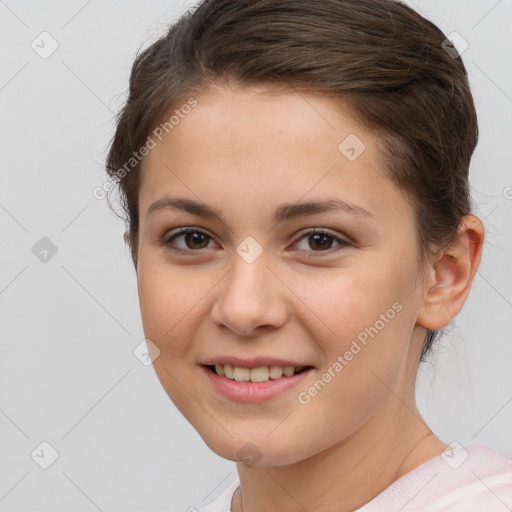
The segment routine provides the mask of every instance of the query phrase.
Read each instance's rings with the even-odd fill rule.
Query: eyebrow
[[[314,201],[299,203],[284,203],[278,206],[274,212],[272,220],[276,223],[281,223],[295,218],[337,210],[362,219],[376,219],[376,215],[368,211],[361,206],[348,203],[338,198],[331,198],[320,201]],[[215,219],[225,224],[222,214],[214,208],[202,202],[186,198],[176,198],[166,197],[156,201],[149,206],[146,213],[147,216],[154,212],[164,210],[179,210],[204,218]]]

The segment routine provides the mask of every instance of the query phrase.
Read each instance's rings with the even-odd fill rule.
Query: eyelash
[[[164,245],[177,254],[187,254],[195,252],[199,252],[206,249],[200,249],[196,250],[190,249],[187,250],[178,248],[172,246],[171,242],[180,236],[190,233],[199,233],[205,236],[211,240],[214,240],[208,234],[200,229],[190,227],[192,228],[184,228],[175,233],[162,242]],[[340,244],[333,252],[344,247],[352,246],[354,245],[347,240],[336,236],[327,231],[316,228],[314,228],[302,233],[301,237],[293,244],[296,245],[301,240],[313,234],[319,234],[326,235]],[[332,254],[331,249],[324,251],[305,251],[308,252],[325,253]],[[307,258],[315,258],[319,256],[306,255]]]

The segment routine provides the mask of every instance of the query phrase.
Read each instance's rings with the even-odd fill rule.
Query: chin
[[[251,433],[244,435],[239,434],[239,430],[231,436],[220,427],[214,433],[210,431],[206,433],[198,430],[203,440],[212,451],[221,457],[239,463],[257,466],[282,466],[297,463],[313,454],[303,454],[298,448],[304,442],[295,439],[287,433],[284,438],[276,434],[267,435],[272,429],[260,435],[255,435]]]

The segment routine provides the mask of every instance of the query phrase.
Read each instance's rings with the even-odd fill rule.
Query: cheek
[[[141,314],[145,335],[154,341],[157,345],[162,350],[177,337],[188,311],[192,308],[190,304],[194,295],[194,286],[184,286],[179,272],[170,270],[171,268],[156,264],[152,265],[148,262],[139,264],[138,277],[138,291]]]
[[[194,305],[198,303],[208,290],[208,285],[202,277],[191,271],[192,267],[186,268],[171,265],[167,265],[156,258],[149,259],[140,262],[137,280],[140,307],[144,326],[155,335],[160,338],[174,337],[175,332],[179,332],[181,328],[180,324],[185,323],[190,315],[194,314]]]
[[[140,262],[138,274],[138,292],[142,321],[145,335],[157,345],[165,359],[174,366],[178,366],[178,361],[192,356],[189,350],[189,345],[196,336],[195,332],[208,314],[208,295],[219,279],[218,275],[208,271],[200,272],[192,266],[187,267],[167,264],[157,261],[155,257],[151,263],[149,258]]]
[[[315,381],[311,383],[311,387],[298,390],[301,394],[297,411],[314,418],[316,423],[325,426],[324,435],[320,441],[325,447],[350,435],[368,421],[388,398],[401,373],[401,369],[405,359],[410,335],[409,325],[411,317],[400,297],[399,290],[389,274],[382,272],[369,272],[353,272],[336,280],[326,280],[322,293],[309,294],[309,305],[330,329],[315,330],[319,335],[314,341],[321,347],[325,358]]]
[[[206,314],[201,309],[201,299],[208,289],[207,285],[194,286],[195,279],[191,282],[189,277],[185,277],[176,267],[145,263],[140,264],[138,274],[138,288],[141,316],[145,337],[153,342],[158,348],[159,352],[152,364],[154,370],[164,389],[177,408],[188,418],[195,401],[190,399],[199,395],[194,381],[190,375],[190,364],[195,364],[194,356],[190,348],[191,340],[194,336],[193,331],[198,314]]]
[[[338,279],[326,275],[324,282],[317,279],[315,288],[310,288],[307,304],[314,314],[309,316],[313,323],[305,327],[311,332],[316,332],[315,341],[322,350],[323,359],[318,388],[323,396],[322,400],[332,404],[326,410],[339,410],[339,404],[343,403],[349,411],[364,415],[366,410],[370,410],[388,391],[383,381],[392,387],[406,358],[412,329],[414,322],[412,306],[404,303],[403,283],[408,281],[395,274],[395,269],[391,266],[378,268],[370,266],[341,271]],[[345,411],[338,411],[342,417]],[[318,414],[323,414],[320,407]],[[306,294],[305,288],[301,293]]]
[[[392,266],[379,267],[373,262],[336,270],[317,275],[314,284],[299,280],[294,288],[311,312],[308,316],[315,325],[309,325],[310,332],[317,332],[322,339],[321,344],[326,354],[332,359],[350,349],[353,341],[358,340],[363,348],[366,339],[375,333],[374,327],[385,336],[385,331],[391,332],[396,328],[397,320],[403,307],[400,291],[400,284]]]

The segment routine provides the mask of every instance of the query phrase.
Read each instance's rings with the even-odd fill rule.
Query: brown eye
[[[309,244],[310,242],[310,247],[314,248],[325,249],[329,249],[332,245],[333,237],[329,235],[320,233],[315,233],[308,236]]]
[[[353,245],[350,242],[337,236],[333,235],[326,231],[318,230],[308,230],[300,239],[300,241],[305,240],[307,247],[298,247],[299,249],[308,252],[325,252],[333,247],[333,241],[338,243],[339,247],[349,246]],[[296,242],[295,246],[298,246],[300,242]]]
[[[200,230],[193,228],[187,228],[179,231],[173,235],[164,242],[167,245],[173,250],[177,252],[192,252],[207,248],[208,244],[211,239],[208,235]],[[174,241],[182,236],[183,238],[184,247],[175,247]]]

